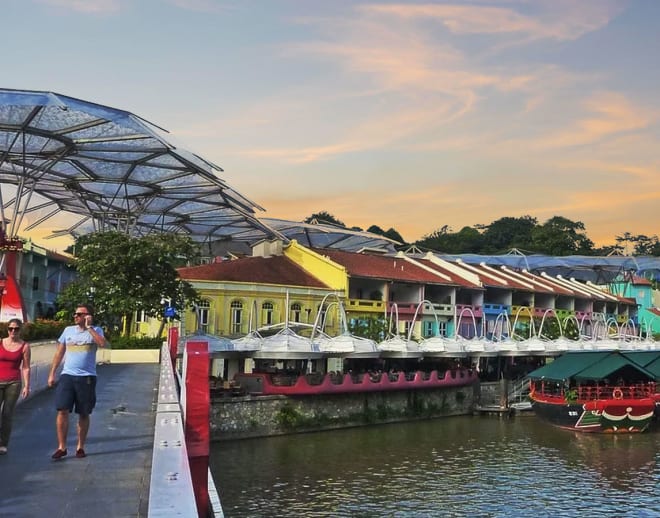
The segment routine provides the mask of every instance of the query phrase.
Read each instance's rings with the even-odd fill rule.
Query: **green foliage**
[[[26,341],[44,340],[49,339],[57,340],[64,329],[68,324],[61,321],[39,319],[33,322],[27,322],[22,325],[20,333],[21,338]],[[7,325],[6,321],[5,322],[0,323],[0,334],[3,336],[8,336]]]
[[[374,234],[381,235],[389,239],[391,239],[400,243],[404,245],[405,241],[399,233],[393,228],[391,228],[385,231],[380,227],[376,225],[371,225],[366,231]]]
[[[198,296],[191,284],[180,279],[176,267],[184,265],[198,256],[198,247],[189,237],[176,234],[155,234],[142,237],[132,237],[120,232],[99,232],[78,237],[74,246],[78,279],[66,287],[58,297],[58,304],[63,310],[58,316],[70,322],[72,312],[78,304],[88,302],[95,306],[95,322],[107,324],[112,327],[120,327],[122,317],[130,324],[134,312],[143,311],[149,317],[160,317],[162,312],[161,298],[170,298],[174,307],[183,308],[186,302],[191,303],[197,300]]]
[[[573,403],[577,401],[577,391],[574,389],[570,389],[565,392],[565,398],[567,403]]]
[[[348,324],[349,330],[351,334],[376,341],[383,340],[387,334],[388,330],[388,320],[382,317],[364,317],[359,319],[352,319]]]
[[[487,226],[483,234],[483,253],[504,253],[513,248],[520,249],[528,249],[532,240],[532,235],[533,229],[537,227],[538,223],[536,218],[527,215],[518,218],[512,217],[504,217],[494,221]]]
[[[436,250],[446,253],[461,253],[468,251],[475,253],[479,253],[483,250],[484,244],[483,236],[477,229],[470,227],[464,227],[457,233],[451,232],[451,228],[446,225],[442,228],[423,238],[416,243],[419,247]]]
[[[111,343],[111,349],[160,349],[163,342],[163,338],[153,337],[113,337]]]
[[[296,410],[289,404],[285,404],[279,409],[275,415],[275,420],[280,427],[286,429],[292,429],[296,427],[299,422],[300,418],[300,413]]]
[[[305,223],[310,223],[315,222],[323,224],[329,224],[338,226],[343,227],[347,227],[344,223],[331,214],[325,211],[321,211],[311,215],[304,220]]]
[[[464,227],[458,232],[453,232],[447,224],[414,244],[420,247],[452,254],[469,253],[485,254],[503,253],[512,249],[518,249],[534,253],[541,253],[559,256],[576,254],[591,255],[595,252],[593,242],[586,237],[584,223],[575,222],[560,216],[554,216],[540,226],[532,216],[503,217],[487,225],[476,225],[472,227]]]
[[[540,226],[535,227],[531,232],[532,244],[532,249],[536,252],[557,256],[574,255],[588,255],[593,253],[593,242],[586,236],[583,222],[575,222],[563,217],[555,216]]]
[[[660,242],[656,235],[650,236],[651,237],[642,234],[638,235],[634,235],[626,231],[622,236],[616,236],[615,239],[619,246],[621,253],[628,255],[630,251],[629,247],[632,247],[634,255],[660,256]]]

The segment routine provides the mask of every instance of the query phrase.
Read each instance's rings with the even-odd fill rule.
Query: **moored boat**
[[[567,353],[529,374],[532,406],[537,416],[553,425],[566,429],[583,432],[626,433],[636,433],[646,431],[654,420],[658,398],[656,375],[623,353],[594,351]]]

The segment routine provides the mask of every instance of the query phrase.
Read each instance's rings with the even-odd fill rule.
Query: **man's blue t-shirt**
[[[67,326],[57,341],[65,346],[64,364],[62,374],[67,374],[75,376],[96,376],[96,359],[97,345],[90,333],[86,330],[82,330],[77,326]],[[101,327],[93,326],[97,333],[103,336],[103,331]]]

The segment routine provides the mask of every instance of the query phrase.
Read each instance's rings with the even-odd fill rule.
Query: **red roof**
[[[364,253],[347,252],[334,249],[314,249],[315,252],[345,267],[348,273],[352,277],[372,278],[402,282],[432,284],[456,286],[459,282],[449,281],[405,259],[405,258]],[[461,281],[461,286],[466,281]]]
[[[652,282],[647,279],[643,277],[637,275],[633,275],[632,277],[632,281],[631,281],[633,285],[647,285],[652,286]]]
[[[327,285],[301,268],[294,262],[284,256],[273,256],[269,257],[248,257],[223,261],[192,267],[184,267],[177,270],[181,278],[188,281],[200,280],[209,281],[243,282],[259,284],[269,284],[330,289]]]

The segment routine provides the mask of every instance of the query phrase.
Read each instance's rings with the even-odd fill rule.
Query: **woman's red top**
[[[9,351],[4,346],[4,340],[0,340],[0,382],[7,382],[20,381],[21,379],[20,367],[22,362],[26,343],[24,343],[22,347],[16,351]]]

